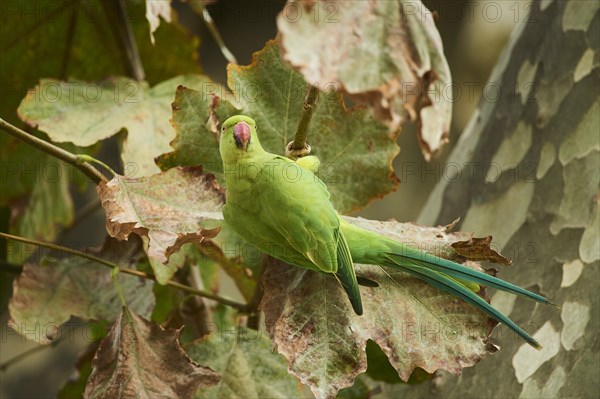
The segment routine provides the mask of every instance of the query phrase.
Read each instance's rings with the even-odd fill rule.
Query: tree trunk
[[[600,139],[599,106],[600,80],[599,60],[600,16],[597,1],[554,1],[532,2],[530,18],[518,25],[493,72],[477,111],[463,133],[443,172],[443,179],[436,187],[422,211],[419,222],[427,224],[447,224],[459,216],[463,219],[459,230],[475,232],[477,236],[493,235],[496,248],[513,258],[513,266],[501,270],[500,277],[547,296],[562,306],[562,310],[495,292],[492,302],[528,331],[538,331],[536,336],[545,347],[537,353],[503,327],[498,327],[493,336],[502,349],[457,378],[441,372],[431,382],[416,386],[396,386],[393,393],[408,397],[584,397],[597,397],[599,390],[599,263]]]

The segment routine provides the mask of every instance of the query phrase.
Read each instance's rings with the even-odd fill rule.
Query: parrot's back
[[[227,191],[227,201],[223,213],[226,220],[241,236],[264,252],[278,259],[297,266],[331,273],[337,271],[336,245],[339,228],[339,219],[329,200],[329,195],[325,187],[314,174],[285,158],[266,152],[263,156],[236,163],[234,167],[225,165],[225,175]]]

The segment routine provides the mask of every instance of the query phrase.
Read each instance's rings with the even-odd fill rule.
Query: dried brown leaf
[[[206,238],[215,237],[220,229],[207,227],[206,221],[212,217],[211,213],[220,210],[224,202],[224,193],[212,175],[202,173],[202,167],[177,167],[162,173],[143,178],[129,178],[117,175],[109,183],[98,185],[98,193],[106,213],[106,228],[111,236],[125,241],[132,232],[148,240],[147,254],[150,258],[163,264],[167,262],[170,255],[178,250],[183,244],[192,242],[199,243]],[[156,273],[159,282],[164,283],[172,276]]]
[[[212,386],[219,382],[220,376],[210,369],[194,362],[185,354],[178,341],[179,330],[164,330],[157,324],[148,321],[124,308],[108,335],[100,344],[93,361],[93,369],[86,386],[84,398],[144,398],[153,399],[158,397],[169,398],[191,398],[198,388]]]
[[[473,237],[465,241],[458,241],[451,244],[452,248],[460,255],[470,260],[477,261],[488,261],[505,265],[511,265],[512,261],[508,258],[500,254],[491,248],[492,236],[488,236],[481,238],[477,238]]]

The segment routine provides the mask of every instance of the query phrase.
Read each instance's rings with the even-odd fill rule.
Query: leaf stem
[[[64,341],[67,335],[63,335],[58,339],[51,342],[50,345],[39,345],[25,351],[17,355],[5,362],[0,365],[0,371],[4,372],[10,367],[19,362],[25,359],[30,356],[49,348],[55,348],[60,343]]]
[[[96,184],[103,182],[107,182],[108,180],[101,172],[87,162],[80,162],[78,156],[48,142],[34,136],[0,118],[0,130],[38,149],[63,161],[77,168]]]
[[[306,139],[308,134],[308,130],[316,105],[319,93],[319,89],[315,86],[311,85],[308,90],[303,107],[303,112],[296,131],[294,140],[290,143],[288,145],[286,149],[286,156],[293,159],[297,159],[310,154],[310,146],[307,144]]]
[[[117,173],[109,166],[105,163],[89,155],[85,154],[76,154],[79,163],[86,163],[86,162],[91,164],[94,163],[99,165],[103,167],[113,175],[113,177],[117,175]]]
[[[137,81],[140,82],[145,80],[145,74],[138,50],[136,41],[130,23],[130,17],[128,16],[127,7],[125,0],[103,0],[102,3],[107,18],[110,22],[112,16],[114,19],[114,25],[119,40],[118,41],[127,61],[127,67],[129,75]],[[114,6],[118,7],[116,11],[110,8]]]
[[[29,239],[0,232],[0,238],[39,246],[58,251],[78,256],[108,267],[112,269],[116,268],[122,273],[154,281],[156,281],[156,277],[150,274],[138,270],[121,267],[117,264],[93,255],[77,250],[51,243]],[[195,295],[214,300],[237,309],[244,312],[248,310],[247,305],[224,298],[206,291],[195,289],[171,280],[166,283],[167,285]]]
[[[262,280],[262,277],[266,268],[271,261],[274,259],[267,255],[263,255],[261,260],[260,267],[258,273],[256,277],[256,287],[250,302],[248,305],[250,315],[248,318],[247,326],[255,330],[259,330],[260,326],[260,313],[258,310],[264,294],[264,288]]]

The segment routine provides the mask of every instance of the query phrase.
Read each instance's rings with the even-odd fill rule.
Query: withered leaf
[[[488,236],[481,238],[477,238],[473,237],[468,240],[455,242],[451,244],[452,248],[459,254],[470,260],[479,261],[488,261],[505,265],[511,265],[512,261],[508,258],[500,254],[491,247],[492,236]]]
[[[158,324],[150,322],[124,308],[108,335],[101,343],[93,361],[93,369],[86,386],[84,398],[149,398],[191,398],[198,388],[215,385],[220,379],[219,375],[210,369],[199,365],[191,360],[185,353],[178,342],[179,330],[163,330]]]
[[[9,304],[10,320],[9,325],[26,337],[40,343],[47,344],[59,338],[62,333],[59,327],[73,316],[88,320],[99,320],[112,321],[117,318],[121,305],[118,292],[112,279],[110,269],[86,259],[77,257],[71,257],[56,261],[45,258],[39,264],[25,263],[22,273],[13,283],[13,295]],[[151,314],[155,301],[152,291],[154,282],[119,273],[118,280],[126,302],[131,309],[147,317]],[[122,264],[127,254],[126,248],[115,240],[109,238],[98,256]]]
[[[378,288],[361,287],[365,315],[355,316],[343,290],[337,281],[329,276],[279,263],[268,265],[264,275],[265,294],[261,305],[268,331],[281,354],[288,360],[290,371],[309,385],[316,397],[334,397],[339,389],[350,386],[357,375],[365,371],[367,367],[365,348],[367,340],[371,339],[380,346],[401,378],[406,381],[415,368],[419,367],[430,373],[439,368],[459,375],[462,368],[474,365],[492,350],[489,340],[492,329],[497,323],[478,310],[458,299],[442,292],[407,274],[370,265],[357,265],[357,274],[379,282]],[[400,241],[410,243],[418,242],[423,244],[420,248],[441,256],[448,256],[453,252],[449,245],[452,241],[464,239],[465,233],[446,233],[443,227],[427,227],[393,222],[380,222],[350,218],[346,219],[362,227],[378,231]],[[468,266],[478,267],[469,261]]]
[[[185,348],[190,357],[196,361],[206,365],[222,374],[222,378],[219,384],[206,390],[201,390],[195,395],[195,399],[206,398],[259,398],[282,399],[302,397],[301,386],[296,379],[288,373],[286,361],[283,357],[272,350],[272,344],[263,331],[258,331],[224,323],[218,326],[218,330],[208,337],[194,342]]]
[[[202,173],[202,167],[177,167],[162,173],[142,178],[129,178],[118,175],[106,184],[98,185],[98,193],[106,213],[106,227],[109,235],[125,241],[132,232],[148,240],[147,253],[150,259],[157,261],[152,263],[155,268],[167,262],[170,255],[178,250],[184,244],[191,242],[200,243],[205,237],[214,237],[218,232],[218,228],[210,228],[204,223],[211,218],[211,213],[220,210],[224,202],[224,193],[212,175]],[[156,273],[158,281],[163,284],[171,277],[168,273]]]
[[[418,121],[418,137],[426,160],[440,150],[448,140],[452,106],[450,70],[443,53],[441,37],[435,26],[432,13],[419,1],[406,0],[361,2],[297,0],[289,2],[277,19],[285,59],[302,73],[306,81],[325,87],[336,81],[355,101],[368,103],[378,120],[387,122],[393,132],[408,119]]]

